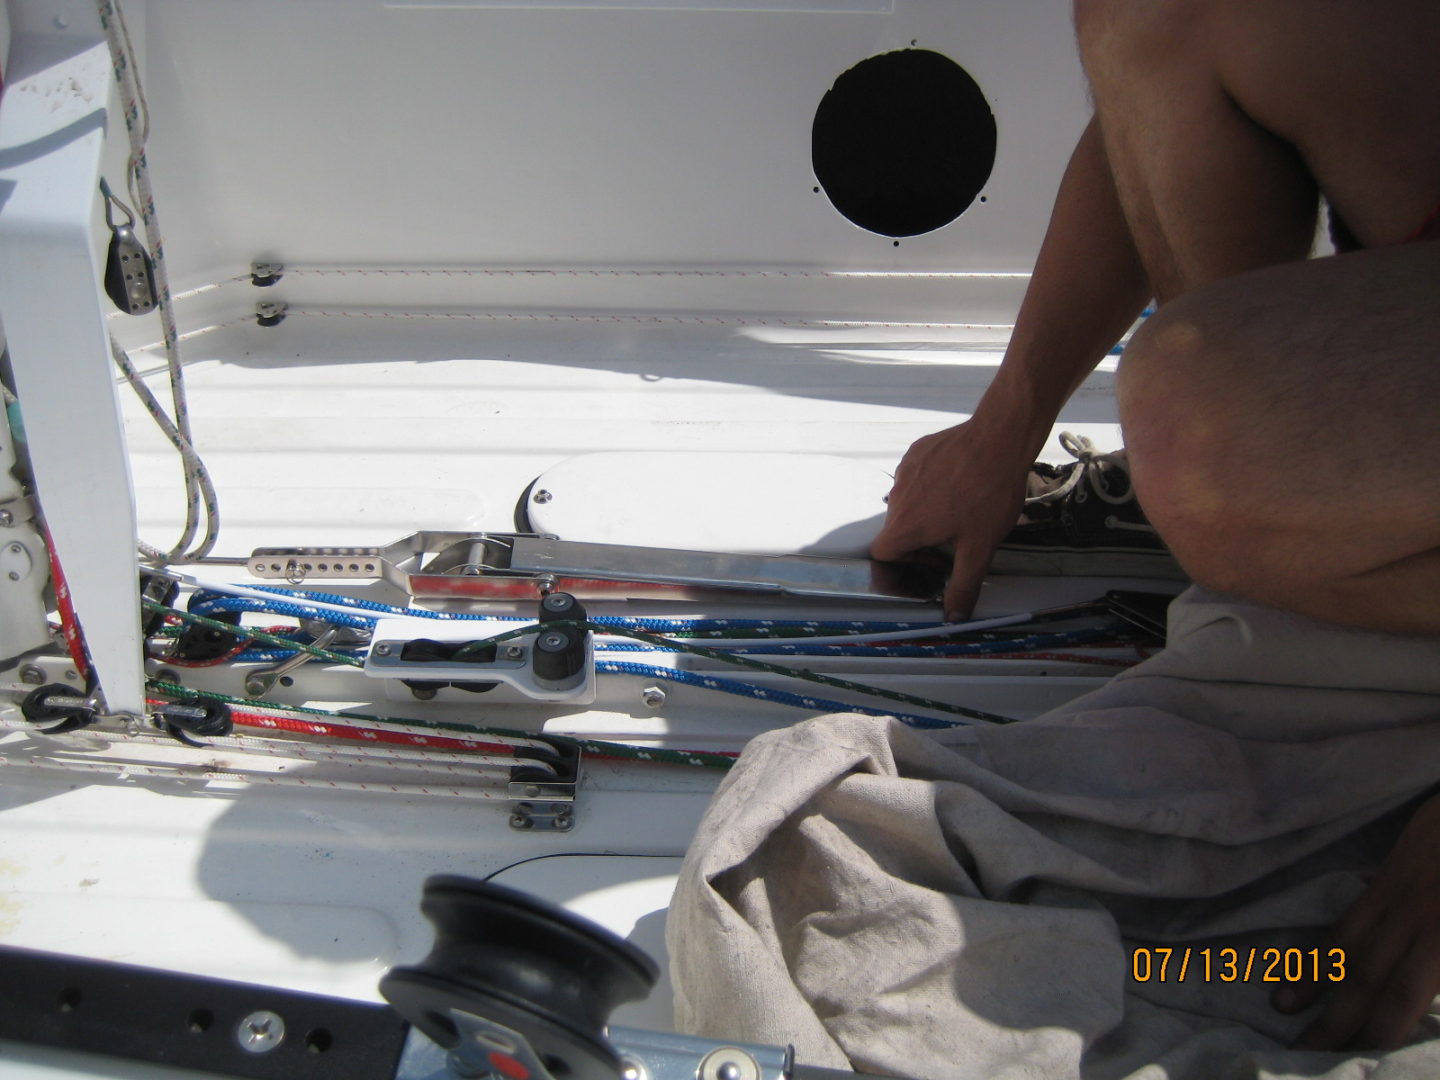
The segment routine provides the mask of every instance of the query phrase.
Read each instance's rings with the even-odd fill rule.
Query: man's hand
[[[1423,804],[1411,819],[1370,886],[1332,929],[1331,944],[1345,951],[1344,982],[1314,984],[1283,989],[1274,996],[1275,1008],[1288,1013],[1304,1010],[1328,988],[1329,998],[1320,1016],[1296,1042],[1297,1048],[1331,1050],[1346,1048],[1390,1050],[1402,1045],[1440,992],[1440,799],[1440,795]]]
[[[963,619],[973,609],[985,570],[998,543],[1017,522],[1023,502],[1025,477],[1033,458],[1028,449],[1012,438],[992,438],[981,432],[971,421],[919,439],[911,446],[898,467],[884,527],[871,545],[871,556],[892,562],[924,548],[954,543],[953,568],[943,597],[946,618]]]

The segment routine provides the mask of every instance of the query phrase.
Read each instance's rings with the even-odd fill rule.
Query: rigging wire
[[[207,552],[213,548],[218,538],[220,519],[217,495],[209,472],[188,438],[182,434],[166,414],[156,398],[137,371],[129,357],[112,336],[110,342],[112,357],[123,376],[162,432],[180,454],[187,481],[187,493],[192,476],[205,510],[206,532],[198,551]],[[147,545],[141,544],[142,551],[149,558],[164,561],[175,555],[174,551],[167,554]]]
[[[150,114],[139,77],[134,47],[118,0],[97,0],[97,10],[104,29],[120,94],[130,150],[126,168],[126,185],[144,226],[160,316],[173,408],[173,427],[180,441],[175,444],[191,448],[189,455],[181,448],[186,498],[186,519],[180,539],[168,553],[146,545],[141,549],[146,558],[157,561],[204,558],[212,550],[218,536],[219,520],[213,489],[195,466],[192,435],[172,292],[145,149],[150,129]],[[203,510],[208,527],[200,544],[191,549]]]

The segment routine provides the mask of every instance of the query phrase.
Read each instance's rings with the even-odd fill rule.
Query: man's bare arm
[[[874,558],[894,560],[926,547],[953,542],[956,554],[945,598],[946,614],[961,618],[973,608],[983,574],[994,549],[1018,518],[1026,471],[1038,453],[1065,401],[1136,318],[1151,293],[1117,196],[1097,123],[1093,120],[1079,141],[1063,178],[1046,235],[1002,365],[970,421],[916,441],[898,466],[885,526],[870,549]]]

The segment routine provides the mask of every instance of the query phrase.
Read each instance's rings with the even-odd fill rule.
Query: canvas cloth
[[[716,1038],[795,1046],[800,1062],[906,1077],[1180,1080],[1301,1077],[1437,1080],[1440,1066],[1440,1024],[1432,1011],[1415,1043],[1381,1058],[1286,1049],[1313,1016],[1285,1017],[1268,1006],[1273,983],[1221,980],[1215,951],[1208,982],[1192,960],[1186,979],[1135,981],[1134,947],[1225,948],[1309,948],[1361,890],[1417,802],[1440,783],[1440,640],[1356,632],[1192,589],[1171,605],[1169,648],[1084,697],[1032,721],[924,735],[889,719],[846,714],[816,719],[756,739],[721,786],[687,855],[667,930],[679,1030]]]

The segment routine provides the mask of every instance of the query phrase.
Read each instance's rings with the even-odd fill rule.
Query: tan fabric
[[[1237,948],[1242,968],[1251,948],[1306,948],[1359,893],[1417,799],[1440,783],[1440,641],[1349,631],[1192,589],[1172,606],[1170,648],[1086,697],[1023,725],[970,727],[932,738],[889,720],[849,715],[817,719],[755,740],[717,793],[687,859],[667,924],[680,1030],[726,1039],[795,1045],[800,1062],[913,1077],[1177,1080],[1302,1077],[1432,1080],[1440,1077],[1440,1041],[1418,1043],[1382,1059],[1293,1052],[1286,1046],[1311,1017],[1285,1017],[1270,1009],[1259,951],[1249,981],[1221,982],[1219,948]],[[1135,981],[1131,950],[1162,945],[1193,949],[1186,979]],[[1203,979],[1200,947],[1213,949],[1210,982]],[[1434,1015],[1422,1035],[1440,1036]]]

